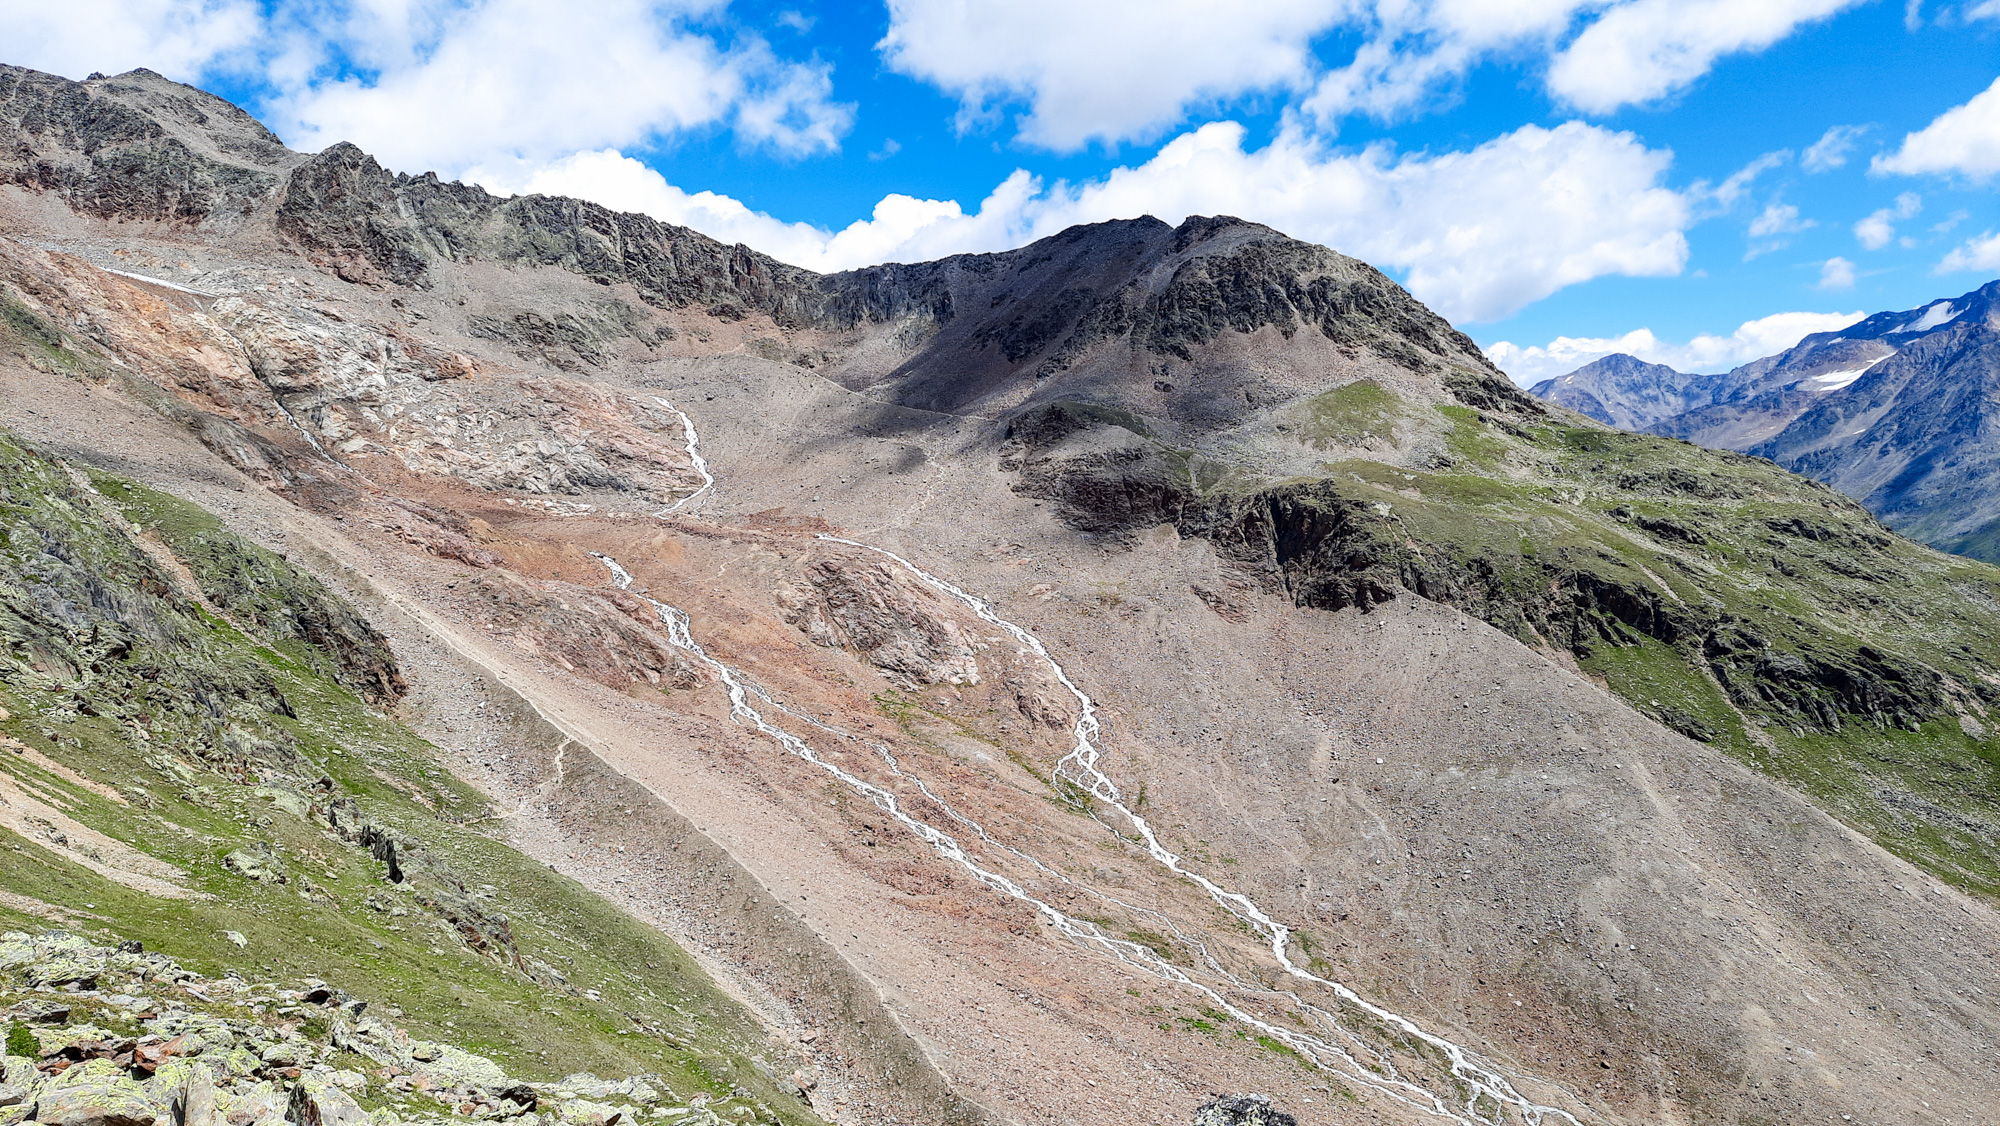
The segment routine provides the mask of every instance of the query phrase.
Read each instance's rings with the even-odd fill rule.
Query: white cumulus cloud
[[[1390,119],[1429,107],[1475,67],[1490,60],[1549,59],[1546,84],[1557,100],[1597,113],[1670,95],[1704,75],[1722,56],[1765,48],[1805,23],[1829,16],[1861,0],[1403,0],[1267,0],[1252,4],[1219,4],[1209,0],[889,0],[890,26],[879,47],[889,66],[960,99],[960,128],[996,120],[1014,106],[1027,107],[1017,135],[1027,142],[1063,151],[1157,136],[1196,107],[1256,93],[1306,96],[1292,104],[1310,121],[1331,132],[1350,113]],[[1314,47],[1334,33],[1353,46],[1346,61],[1324,66]]]
[[[1921,210],[1921,197],[1915,193],[1905,192],[1899,194],[1893,206],[1876,210],[1853,226],[1853,232],[1863,247],[1870,250],[1878,250],[1888,245],[1895,237],[1894,221],[1915,217]]]
[[[1801,153],[1800,164],[1808,173],[1820,173],[1843,167],[1859,138],[1867,132],[1868,126],[1836,125],[1828,129],[1821,138]]]
[[[739,138],[790,154],[833,149],[851,121],[851,108],[834,103],[826,66],[782,60],[754,37],[729,48],[688,26],[687,19],[717,5],[615,0],[573,6],[544,0],[475,0],[468,4],[408,4],[375,0],[347,9],[341,48],[361,54],[368,76],[296,83],[269,105],[279,132],[309,148],[349,139],[398,169],[457,172],[515,161],[538,163],[579,149],[637,145],[701,127],[732,127]]]
[[[1852,288],[1856,280],[1856,264],[1843,257],[1835,256],[1823,262],[1817,287],[1824,290],[1842,290]]]
[[[1224,99],[1249,91],[1298,87],[1312,77],[1311,40],[1343,15],[1347,0],[1276,0],[1239,6],[1204,0],[889,0],[890,26],[879,47],[891,69],[932,84],[962,100],[961,125],[971,124],[1011,103],[1026,102],[1030,111],[1019,127],[1022,139],[1057,150],[1073,150],[1094,141],[1111,143],[1154,135],[1180,121],[1185,106],[1206,99]]]
[[[1245,149],[1243,126],[1223,121],[1178,136],[1147,161],[1086,183],[1045,183],[1016,171],[969,214],[956,202],[887,196],[869,217],[834,231],[760,215],[727,196],[683,192],[638,162],[614,153],[582,154],[550,165],[531,177],[484,179],[494,190],[560,192],[654,215],[822,271],[892,260],[915,261],[955,252],[1005,249],[1078,223],[1150,214],[1175,224],[1190,214],[1234,214],[1404,273],[1410,290],[1449,318],[1477,321],[1501,318],[1559,289],[1608,274],[1658,276],[1678,273],[1689,253],[1683,231],[1692,219],[1686,198],[1661,184],[1671,154],[1647,148],[1632,135],[1574,122],[1550,129],[1529,125],[1468,151],[1398,155],[1385,145],[1344,153],[1293,130],[1260,149]]]
[[[1316,119],[1331,125],[1344,115],[1359,112],[1387,119],[1422,103],[1484,59],[1503,53],[1546,53],[1553,50],[1581,13],[1600,6],[1592,0],[1382,0],[1355,5],[1346,24],[1362,30],[1362,39],[1350,63],[1327,72],[1303,107]]]
[[[1933,272],[1939,274],[1964,271],[2000,271],[2000,234],[1990,231],[1952,250],[1942,259]]]
[[[1751,237],[1760,238],[1783,233],[1794,233],[1816,226],[1815,220],[1801,220],[1799,207],[1774,201],[1768,205],[1749,225],[1748,232]]]
[[[1581,109],[1602,113],[1665,96],[1700,78],[1724,55],[1764,49],[1791,34],[1801,24],[1826,18],[1861,2],[1857,0],[1637,0],[1614,6],[1579,35],[1554,60],[1547,79],[1552,93]]]
[[[1783,312],[1743,323],[1731,335],[1701,334],[1682,344],[1660,340],[1650,329],[1640,328],[1616,337],[1594,338],[1561,336],[1542,346],[1520,346],[1504,340],[1484,349],[1489,359],[1523,386],[1564,374],[1604,356],[1622,353],[1687,372],[1716,373],[1791,348],[1809,334],[1839,330],[1864,318],[1864,313]]]
[[[1980,180],[2000,172],[2000,78],[1964,104],[1948,109],[1923,129],[1906,135],[1897,151],[1877,156],[1871,163],[1871,170],[1878,173],[1923,174],[1957,174]]]
[[[151,68],[179,81],[195,78],[221,58],[254,45],[266,32],[262,9],[252,0],[14,0],[0,4],[0,39],[6,62],[80,80],[92,72],[116,73],[140,67]]]

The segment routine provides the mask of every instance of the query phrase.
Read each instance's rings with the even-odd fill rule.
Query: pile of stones
[[[459,1123],[472,1119],[523,1126],[729,1126],[774,1120],[743,1091],[718,1099],[699,1094],[682,1099],[657,1075],[610,1080],[583,1073],[541,1085],[512,1078],[493,1060],[450,1044],[420,1039],[369,1012],[368,1004],[320,981],[289,987],[228,976],[207,979],[132,941],[110,948],[60,930],[40,934],[0,933],[0,1027],[6,1031],[4,1070],[0,1072],[0,1126],[387,1126]]]

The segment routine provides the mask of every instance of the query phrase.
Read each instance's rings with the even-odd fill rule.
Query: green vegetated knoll
[[[412,1031],[489,1056],[513,1074],[541,1080],[576,1071],[655,1075],[684,1097],[748,1091],[759,1121],[813,1122],[813,1114],[754,1063],[765,1034],[677,945],[582,888],[479,831],[490,815],[481,797],[441,767],[435,749],[383,712],[404,689],[389,645],[344,601],[279,556],[235,537],[204,509],[124,479],[83,469],[0,433],[0,841],[0,930],[42,931],[54,922],[109,943],[132,938],[206,974],[238,969],[251,979],[323,979],[391,1010]]]
[[[1900,855],[1959,885],[2000,895],[2000,745],[1992,709],[2000,700],[2000,568],[1924,547],[1891,533],[1851,499],[1764,460],[1621,431],[1512,395],[1485,396],[1480,405],[1411,403],[1374,384],[1328,393],[1285,416],[1279,431],[1316,449],[1397,446],[1384,461],[1350,458],[1323,463],[1319,474],[1275,480],[1151,438],[1147,420],[1114,420],[1119,438],[1090,447],[1065,433],[1061,450],[1036,449],[1049,419],[1028,416],[1013,426],[1022,490],[1051,498],[1073,524],[1110,534],[1162,522],[1207,539],[1305,607],[1363,610],[1409,593],[1461,609],[1540,649],[1564,654],[1652,719],[1793,783]],[[1062,410],[1067,427],[1085,423],[1090,411]]]

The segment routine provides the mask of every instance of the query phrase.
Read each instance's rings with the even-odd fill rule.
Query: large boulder
[[[368,1126],[371,1117],[333,1079],[331,1073],[310,1073],[293,1088],[287,1118],[301,1126]]]
[[[1216,1095],[1197,1109],[1194,1119],[1194,1126],[1297,1126],[1297,1119],[1292,1115],[1276,1108],[1265,1096],[1257,1094],[1240,1095]]]
[[[36,1103],[33,1120],[46,1126],[150,1126],[163,1117],[165,1108],[157,1105],[142,1086],[125,1075],[122,1068],[108,1060],[89,1060],[68,1069],[42,1092]]]

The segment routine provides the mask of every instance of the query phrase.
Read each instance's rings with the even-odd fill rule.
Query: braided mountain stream
[[[1319,1068],[1427,1116],[1467,1126],[1589,1122],[1593,1119],[1570,1098],[1561,1100],[1572,1109],[1542,1103],[1522,1093],[1500,1066],[1327,978],[1300,966],[1291,951],[1292,932],[1249,897],[1193,870],[1162,842],[1148,820],[1128,806],[1119,787],[1102,768],[1101,728],[1095,704],[1034,634],[999,615],[984,601],[889,549],[822,532],[816,539],[879,555],[1005,633],[1042,662],[1077,704],[1073,748],[1056,764],[1055,777],[1109,810],[1126,830],[1092,810],[1107,830],[1201,892],[1265,940],[1278,968],[1298,985],[1332,994],[1319,1004],[1292,990],[1281,993],[1300,1026],[1279,1023],[1253,1010],[1269,1006],[1272,991],[1233,972],[1201,940],[1165,916],[1081,884],[1026,851],[993,838],[974,816],[955,808],[900,763],[890,748],[787,707],[743,673],[709,653],[695,638],[692,619],[684,610],[642,594],[660,617],[669,641],[713,674],[729,696],[730,715],[839,781],[986,887],[1029,906],[1047,925],[1086,950],[1194,992],[1257,1035],[1275,1040]],[[1198,956],[1199,969],[1182,969],[1151,946],[1110,935],[1103,925],[1064,912],[978,856],[980,845],[1110,903],[1149,916]],[[804,738],[772,721],[754,700],[822,735],[873,748],[892,778],[912,785],[978,846],[912,813],[893,788],[864,779],[823,757]],[[661,515],[716,487],[691,417],[659,398],[682,422],[688,456],[704,485]],[[635,578],[617,559],[593,551],[619,590],[631,591]]]

